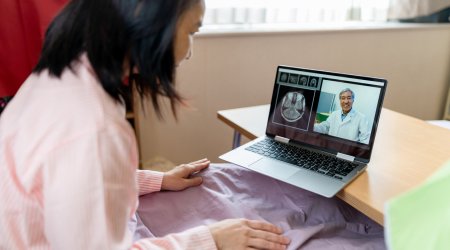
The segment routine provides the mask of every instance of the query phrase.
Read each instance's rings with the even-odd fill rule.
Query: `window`
[[[205,25],[250,24],[269,24],[292,23],[307,23],[330,22],[359,21],[386,21],[387,17],[387,12],[389,4],[389,0],[206,0],[207,9],[205,16]]]

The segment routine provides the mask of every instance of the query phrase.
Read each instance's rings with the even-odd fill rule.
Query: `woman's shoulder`
[[[38,74],[34,73],[28,78],[16,95],[6,111],[4,119],[8,118],[9,122],[24,128],[31,126],[43,128],[50,127],[64,131],[66,134],[75,133],[85,130],[98,130],[105,126],[112,127],[117,127],[121,130],[133,134],[132,130],[125,118],[125,106],[111,98],[102,87],[93,73],[86,67],[81,66],[70,69],[66,69],[60,77],[53,76],[45,70]]]

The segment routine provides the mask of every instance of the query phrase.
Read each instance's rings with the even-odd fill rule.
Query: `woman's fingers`
[[[210,161],[206,158],[199,160],[189,163],[190,164],[197,164],[207,162],[208,162]]]
[[[249,231],[249,237],[252,237],[249,241],[249,246],[258,248],[267,249],[285,249],[285,246],[290,243],[290,239],[282,235],[283,230],[275,225],[261,221],[251,220],[247,220],[247,225],[254,230]]]
[[[283,233],[281,229],[269,223],[262,221],[258,221],[243,219],[229,219],[209,225],[209,228],[215,240],[216,244],[219,249],[274,249],[286,249],[286,246],[290,243],[290,239],[280,234]]]
[[[181,165],[187,172],[188,175],[198,172],[208,167],[210,163],[210,161],[206,159],[204,160],[198,161],[194,163],[184,164],[186,165]]]
[[[163,180],[163,184],[162,189],[165,190],[179,191],[187,188],[200,185],[202,182],[202,178],[197,176],[191,176],[194,174],[201,171],[209,166],[210,161],[206,159],[203,159],[192,163],[180,165],[173,169],[165,173]]]
[[[194,178],[184,179],[184,184],[185,182],[184,188],[192,187],[196,186],[201,185],[203,181],[202,177],[192,177]]]
[[[286,237],[282,235],[269,232],[265,231],[257,230],[252,230],[249,236],[253,238],[257,238],[266,240],[274,243],[287,244],[291,241]]]
[[[252,228],[254,229],[261,230],[278,234],[282,233],[283,231],[282,229],[274,225],[263,221],[253,220],[247,220],[247,225]]]
[[[253,247],[262,248],[266,245],[268,249],[280,249],[280,247],[284,246],[290,243],[290,239],[280,234],[277,234],[265,231],[257,230],[253,230],[249,232],[249,246]]]
[[[282,250],[286,249],[287,245],[285,244],[281,244],[269,241],[265,239],[259,238],[250,238],[248,241],[248,247],[254,248],[257,249],[265,249]]]

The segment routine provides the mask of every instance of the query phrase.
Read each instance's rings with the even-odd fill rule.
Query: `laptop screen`
[[[359,76],[283,66],[279,66],[277,70],[266,134],[270,136],[281,136],[303,145],[309,146],[335,154],[340,153],[356,157],[360,161],[369,162],[384,97],[387,81],[383,79]]]

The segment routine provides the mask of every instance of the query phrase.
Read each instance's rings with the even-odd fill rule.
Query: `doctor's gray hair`
[[[350,92],[352,97],[352,101],[353,100],[355,99],[355,95],[353,91],[349,88],[346,88],[342,90],[339,94],[339,100],[341,97],[342,93],[346,92]]]

